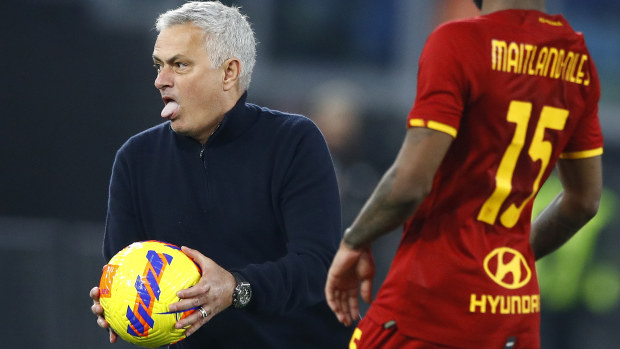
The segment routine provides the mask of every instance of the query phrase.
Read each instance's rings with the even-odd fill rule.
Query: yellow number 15
[[[516,129],[511,142],[504,154],[498,168],[495,179],[496,184],[494,192],[487,198],[479,212],[477,219],[488,224],[495,224],[498,216],[502,225],[510,229],[515,225],[524,207],[535,195],[539,188],[541,179],[549,163],[552,152],[552,144],[544,139],[546,129],[563,130],[569,114],[568,110],[546,106],[542,109],[528,153],[532,161],[541,161],[540,171],[534,181],[530,195],[518,206],[513,203],[500,214],[500,208],[512,191],[512,181],[518,158],[525,145],[525,140],[532,109],[532,104],[528,102],[511,101],[507,115],[507,121],[516,124]]]

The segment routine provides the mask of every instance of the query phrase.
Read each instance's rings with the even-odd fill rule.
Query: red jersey
[[[516,339],[515,348],[539,348],[540,299],[534,257],[529,241],[532,202],[540,187],[550,174],[558,158],[582,158],[601,155],[603,142],[598,118],[599,80],[593,63],[581,34],[574,31],[563,17],[532,10],[505,10],[467,20],[451,22],[438,27],[429,37],[420,59],[416,101],[408,117],[408,127],[425,127],[448,133],[455,138],[436,174],[431,192],[405,226],[403,237],[389,273],[367,316],[379,323],[395,320],[400,331],[409,336],[460,348],[502,348],[509,338]]]

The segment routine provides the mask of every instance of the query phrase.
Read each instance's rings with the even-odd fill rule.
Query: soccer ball
[[[196,284],[202,275],[199,268],[178,246],[158,241],[143,241],[131,244],[119,252],[104,266],[100,282],[100,303],[104,310],[104,317],[116,333],[126,341],[142,347],[157,347],[177,342],[185,338],[185,329],[177,329],[173,326],[180,319],[192,314],[196,309],[190,309],[183,312],[170,312],[168,308],[170,304],[178,301],[177,292]]]

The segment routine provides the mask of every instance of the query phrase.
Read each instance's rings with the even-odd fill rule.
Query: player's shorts
[[[387,349],[391,348],[406,349],[450,349],[451,347],[441,345],[427,342],[414,338],[403,335],[398,329],[397,325],[394,321],[390,321],[384,324],[378,324],[366,317],[360,321],[354,332],[349,345],[349,349],[370,349],[383,348]]]

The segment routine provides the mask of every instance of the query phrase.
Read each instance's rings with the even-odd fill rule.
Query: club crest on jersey
[[[487,274],[494,282],[503,287],[509,289],[517,289],[523,287],[531,280],[532,272],[524,256],[517,250],[507,247],[501,247],[495,249],[488,254],[484,261],[484,269]]]

